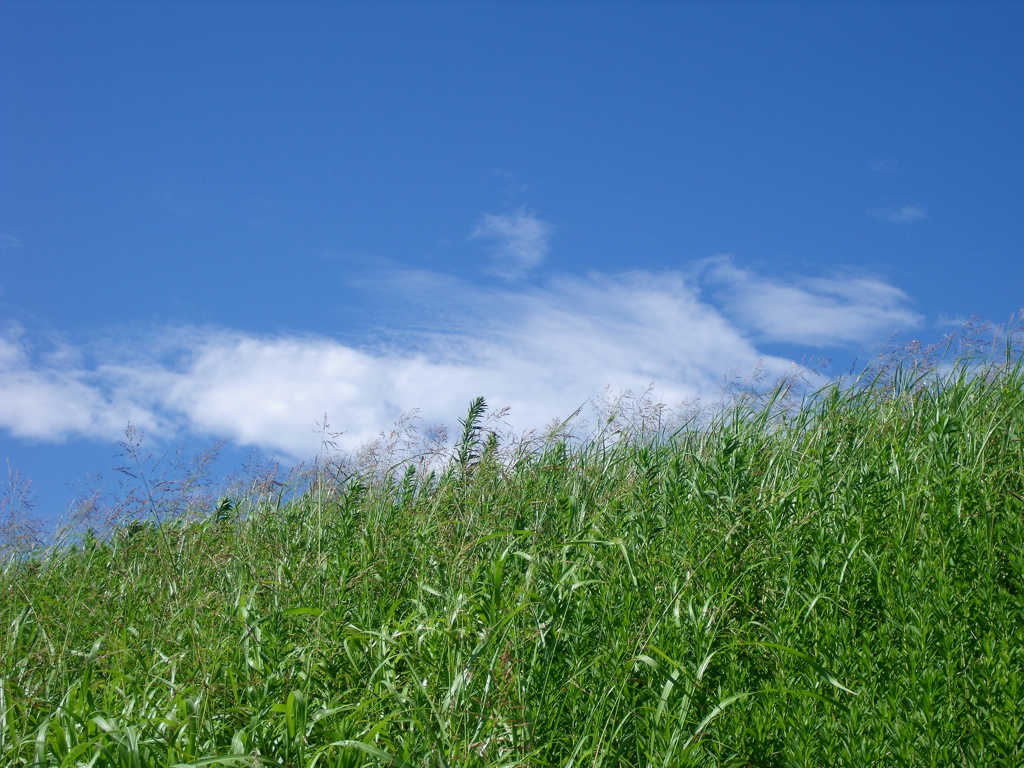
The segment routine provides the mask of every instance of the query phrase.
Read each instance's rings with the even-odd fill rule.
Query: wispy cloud
[[[868,209],[867,214],[872,217],[893,223],[900,224],[909,224],[929,217],[924,205],[906,205],[901,207],[894,207],[874,208]]]
[[[912,329],[921,325],[924,318],[909,308],[909,298],[903,291],[879,279],[860,277],[836,278],[801,278],[788,281],[768,278],[738,267],[728,258],[717,258],[704,263],[709,280],[719,287],[719,295],[728,313],[742,326],[753,330],[767,340],[822,346],[867,341],[889,332]]]
[[[540,219],[533,213],[524,208],[519,208],[509,213],[500,215],[485,214],[471,234],[471,239],[486,241],[490,244],[492,256],[496,261],[495,273],[506,277],[517,277],[532,268],[542,263],[549,249],[549,243],[553,228],[551,224]]]
[[[936,328],[962,328],[970,322],[972,318],[963,315],[955,316],[942,312],[937,315],[934,324]]]
[[[164,185],[152,192],[152,199],[166,212],[185,219],[194,221],[200,218],[199,213],[194,200],[189,200],[189,195],[182,195],[176,185]]]
[[[0,337],[0,427],[17,437],[56,441],[73,436],[115,439],[129,419],[158,439],[182,436],[222,437],[296,458],[312,455],[318,446],[310,428],[325,411],[349,448],[363,443],[408,410],[418,407],[426,423],[454,423],[472,397],[482,394],[495,406],[511,406],[512,425],[519,429],[541,426],[576,409],[606,388],[640,390],[653,383],[655,396],[668,403],[715,396],[724,374],[737,368],[750,370],[760,361],[771,374],[782,374],[792,362],[760,353],[751,335],[811,344],[859,340],[915,322],[917,316],[902,308],[907,298],[899,290],[877,280],[807,280],[788,283],[767,279],[720,258],[693,274],[640,272],[554,279],[541,286],[489,290],[430,272],[397,272],[379,278],[377,288],[413,307],[393,334],[381,334],[374,346],[357,347],[320,335],[262,335],[221,328],[168,328],[140,336],[127,345],[116,339],[78,355],[74,349],[41,356],[15,327]],[[444,322],[421,322],[436,310],[429,296],[445,296]],[[702,296],[702,281],[725,299],[721,310]]]
[[[881,159],[876,159],[870,163],[870,169],[876,173],[885,173],[897,170],[900,166],[899,161],[894,158],[885,158]]]

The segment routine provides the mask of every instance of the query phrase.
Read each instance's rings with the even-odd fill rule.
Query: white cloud
[[[722,287],[720,295],[729,314],[743,326],[758,332],[769,340],[820,346],[867,341],[897,330],[906,330],[920,326],[924,317],[908,308],[909,299],[903,291],[879,279],[858,277],[835,279],[813,278],[786,282],[767,278],[737,267],[727,257],[704,262],[711,281]]]
[[[875,218],[898,224],[909,224],[929,217],[923,205],[906,205],[898,208],[893,207],[877,208],[872,208],[867,211],[867,214]]]
[[[496,273],[506,277],[516,277],[543,262],[549,248],[550,237],[553,231],[552,225],[540,219],[523,207],[503,215],[485,214],[471,234],[470,238],[490,242],[492,256],[497,260]]]
[[[71,365],[75,357],[60,349],[41,365],[34,364],[30,358],[28,346],[16,331],[0,335],[0,425],[16,437],[59,442],[72,434],[115,439],[129,420],[146,428],[160,429],[162,420],[151,411],[124,394],[117,385],[102,374]]]
[[[512,425],[518,429],[537,427],[567,415],[608,386],[638,391],[653,383],[655,397],[670,404],[696,397],[714,397],[725,374],[736,368],[750,370],[761,360],[770,375],[787,371],[790,361],[761,354],[748,337],[751,329],[770,338],[813,344],[866,338],[916,316],[900,308],[906,297],[892,286],[873,280],[810,280],[788,284],[759,277],[720,259],[704,265],[704,273],[727,294],[725,314],[702,298],[698,278],[677,273],[635,273],[558,278],[540,287],[491,290],[427,272],[394,272],[377,286],[411,309],[387,338],[401,340],[361,349],[318,335],[260,335],[229,329],[168,328],[124,342],[91,346],[83,356],[71,349],[50,356],[33,355],[23,335],[9,331],[0,338],[0,426],[15,436],[57,441],[72,435],[114,440],[130,420],[158,439],[183,435],[219,437],[297,458],[315,454],[318,438],[309,430],[326,411],[333,428],[346,431],[341,444],[352,449],[387,427],[401,414],[418,407],[426,424],[454,424],[472,397],[483,394],[493,406],[511,406]],[[443,321],[433,323],[439,295],[446,304]],[[93,366],[81,362],[90,357],[101,360]],[[423,332],[423,316],[434,316]]]

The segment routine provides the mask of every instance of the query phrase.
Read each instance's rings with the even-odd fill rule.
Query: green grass
[[[502,447],[481,427],[482,402],[465,420],[462,439],[446,464],[366,474],[352,464],[321,462],[312,482],[291,496],[266,484],[214,513],[157,516],[154,486],[141,496],[146,520],[120,523],[72,543],[7,559],[0,585],[0,763],[6,766],[169,766],[221,760],[224,765],[597,766],[765,765],[925,766],[1024,765],[1024,378],[1019,364],[961,364],[942,374],[898,368],[858,385],[828,387],[795,409],[770,400],[740,398],[726,411],[674,433],[623,430],[586,441],[552,438]]]

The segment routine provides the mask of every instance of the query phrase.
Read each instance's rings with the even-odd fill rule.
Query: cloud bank
[[[518,290],[485,289],[432,273],[395,272],[380,287],[411,306],[420,303],[429,316],[432,298],[442,294],[450,303],[444,321],[423,332],[412,311],[408,327],[396,329],[391,342],[361,348],[313,334],[261,335],[223,328],[166,328],[125,343],[110,343],[85,350],[95,362],[86,366],[81,349],[63,348],[46,357],[15,328],[0,336],[0,427],[16,437],[55,442],[71,437],[117,439],[128,420],[158,439],[186,435],[225,438],[296,459],[315,454],[319,438],[310,429],[326,412],[333,428],[343,430],[342,447],[356,447],[416,407],[426,423],[454,424],[471,398],[483,394],[493,406],[510,406],[513,428],[541,427],[552,419],[565,416],[608,387],[638,391],[653,383],[653,396],[671,404],[698,397],[715,397],[724,375],[735,368],[750,370],[760,361],[770,374],[783,374],[793,363],[757,350],[756,338],[811,344],[859,342],[920,321],[905,305],[906,295],[890,285],[871,279],[777,281],[737,268],[729,259],[716,259],[692,273],[634,273],[561,278]],[[702,295],[704,285],[723,296],[720,309]]]

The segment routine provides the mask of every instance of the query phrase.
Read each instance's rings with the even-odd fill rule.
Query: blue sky
[[[0,448],[5,459],[35,480],[44,513],[59,512],[85,473],[106,472],[128,421],[141,428],[154,449],[197,448],[225,437],[227,463],[254,449],[295,461],[316,453],[313,425],[324,413],[353,448],[416,407],[426,423],[453,423],[473,395],[510,408],[514,427],[539,427],[605,391],[646,387],[667,403],[714,396],[725,374],[761,364],[774,374],[807,357],[832,357],[836,374],[897,330],[903,339],[937,340],[973,314],[1003,323],[1024,305],[1024,3],[60,3],[8,1],[0,5]]]

